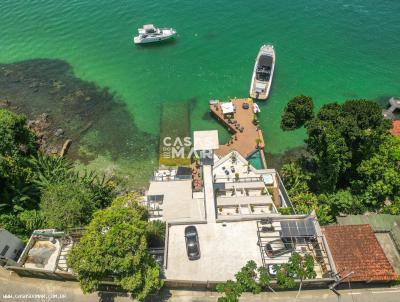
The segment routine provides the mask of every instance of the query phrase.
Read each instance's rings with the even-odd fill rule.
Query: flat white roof
[[[211,130],[209,131],[194,131],[194,149],[195,151],[208,150],[215,150],[219,148],[218,131],[219,130]]]
[[[147,195],[164,195],[162,208],[163,210],[163,216],[166,221],[180,221],[193,220],[197,221],[205,219],[204,199],[197,199],[192,197],[192,187],[191,180],[178,180],[174,181],[151,181]]]
[[[198,231],[200,251],[201,256],[199,260],[192,261],[187,258],[186,245],[184,235],[184,230],[187,225],[173,225],[169,227],[168,244],[167,267],[165,272],[167,279],[182,280],[213,281],[224,281],[234,278],[234,275],[250,260],[254,260],[258,266],[262,265],[260,249],[257,243],[258,239],[257,234],[257,226],[255,221],[245,221],[241,222],[229,222],[224,224],[220,223],[215,223],[199,224],[195,225]]]

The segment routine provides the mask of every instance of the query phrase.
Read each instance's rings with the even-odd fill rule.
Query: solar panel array
[[[313,221],[311,218],[309,218],[305,219],[291,220],[281,221],[281,237],[287,237],[285,238],[294,237],[313,237],[317,234],[316,233]]]

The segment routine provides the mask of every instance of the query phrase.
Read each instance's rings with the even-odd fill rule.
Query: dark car
[[[189,260],[196,260],[200,258],[200,250],[198,236],[197,230],[195,226],[189,226],[185,228],[185,237],[187,253]]]

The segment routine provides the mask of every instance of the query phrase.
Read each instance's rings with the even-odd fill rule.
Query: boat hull
[[[134,37],[133,42],[136,44],[143,44],[154,43],[164,41],[170,39],[171,39],[176,36],[176,31],[172,29],[162,29],[162,34],[148,35],[145,37],[142,36],[142,34],[138,36]]]
[[[249,94],[252,99],[266,100],[269,96],[270,90],[274,73],[275,61],[275,51],[273,45],[263,45],[260,50],[257,56],[253,71],[252,77]],[[268,57],[271,62],[270,65],[270,74],[268,79],[263,80],[257,78],[257,70],[260,60],[260,56],[264,56]]]

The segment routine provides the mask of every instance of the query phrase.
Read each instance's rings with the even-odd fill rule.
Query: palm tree
[[[70,176],[73,167],[72,163],[63,157],[55,156],[50,156],[45,154],[39,153],[36,157],[32,157],[30,160],[34,170],[35,174],[34,183],[41,189],[43,189],[52,183],[56,183],[60,181],[64,180]]]

